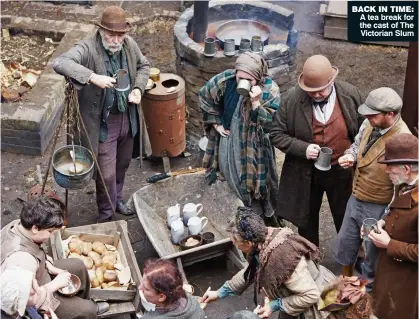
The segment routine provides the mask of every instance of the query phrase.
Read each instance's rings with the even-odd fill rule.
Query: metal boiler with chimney
[[[169,157],[175,157],[180,155],[185,151],[186,145],[185,118],[186,114],[185,95],[185,83],[182,78],[174,74],[166,73],[162,73],[156,68],[151,68],[150,73],[150,84],[142,99],[142,104],[143,112],[150,141],[152,150],[152,156],[163,158],[164,169],[165,173],[170,171]]]

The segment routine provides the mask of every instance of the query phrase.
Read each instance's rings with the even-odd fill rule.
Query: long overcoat
[[[93,72],[100,75],[107,75],[100,34],[97,32],[92,37],[78,42],[67,52],[55,59],[53,67],[56,72],[70,78],[78,91],[78,99],[82,118],[86,127],[87,133],[91,141],[93,150],[97,155],[99,143],[100,126],[102,119],[102,113],[105,96],[105,90],[88,83],[89,78]],[[123,47],[126,54],[132,89],[139,88],[143,94],[149,77],[149,69],[150,65],[148,61],[141,52],[137,44],[130,36],[126,36]],[[133,157],[138,156],[139,146],[138,133],[140,125],[143,123],[144,119],[139,117],[137,106],[130,103],[128,109],[130,120],[131,128],[135,137]],[[81,144],[90,149],[88,142],[82,128],[79,125],[81,132]],[[144,133],[143,140],[143,145],[149,145],[148,135]],[[78,143],[78,133],[76,132],[76,136],[75,143]]]
[[[312,173],[315,161],[306,159],[306,148],[313,143],[313,132],[312,128],[313,112],[311,98],[300,87],[294,87],[282,98],[281,105],[274,118],[270,135],[271,144],[286,154],[282,169],[278,190],[278,194],[271,196],[277,196],[276,214],[299,227],[307,228],[309,214]],[[358,88],[348,83],[336,80],[335,85],[336,93],[348,131],[349,139],[353,142],[363,120],[357,111],[358,106],[362,104],[362,97]]]
[[[380,319],[390,319],[394,318],[413,319],[418,318],[418,186],[412,192],[400,197],[396,197],[391,205],[389,214],[387,215],[385,229],[391,238],[391,240],[386,250],[380,248],[380,251],[374,283],[374,294],[375,314]],[[399,192],[398,187],[395,192]]]

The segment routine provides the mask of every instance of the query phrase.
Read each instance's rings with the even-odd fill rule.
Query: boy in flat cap
[[[371,231],[368,236],[372,242],[379,250],[379,256],[374,286],[375,312],[378,318],[383,319],[401,318],[406,319],[418,318],[418,204],[418,139],[411,134],[400,134],[392,137],[385,145],[385,154],[378,159],[378,163],[386,165],[386,170],[394,186],[394,195],[390,205],[389,213],[384,218],[378,222],[378,232]]]
[[[378,220],[383,216],[385,209],[390,202],[393,195],[393,184],[385,169],[385,164],[380,164],[377,160],[384,152],[386,142],[399,133],[410,133],[407,126],[400,116],[400,112],[402,108],[402,99],[392,88],[382,87],[370,92],[365,102],[358,108],[358,112],[366,117],[354,142],[349,149],[345,151],[345,155],[339,158],[339,164],[344,168],[352,168],[356,162],[355,174],[352,189],[352,194],[348,201],[342,226],[338,234],[334,252],[336,261],[343,266],[343,274],[351,277],[358,252],[362,244],[362,240],[359,235],[363,222],[366,218],[374,218]],[[361,266],[363,277],[371,281],[367,289],[371,289],[376,266],[378,251],[372,242],[365,242],[366,256]]]

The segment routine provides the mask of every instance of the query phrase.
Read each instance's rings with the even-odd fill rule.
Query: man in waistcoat
[[[372,231],[368,236],[379,250],[379,255],[373,293],[374,297],[375,311],[376,316],[381,319],[389,319],[396,318],[411,319],[418,318],[418,196],[418,139],[411,134],[403,134],[394,135],[385,145],[385,154],[378,159],[379,164],[386,164],[386,171],[395,187],[393,196],[388,214],[378,222],[378,232]]]
[[[401,133],[410,133],[409,129],[400,116],[403,102],[399,95],[392,88],[382,87],[370,92],[364,104],[359,107],[358,112],[366,117],[353,144],[338,161],[343,168],[352,168],[356,162],[355,174],[352,189],[352,194],[347,204],[344,221],[337,237],[334,253],[336,261],[343,266],[343,274],[350,277],[353,272],[353,267],[363,240],[359,236],[363,221],[367,218],[374,218],[378,220],[383,216],[385,209],[392,199],[393,193],[393,184],[386,171],[386,166],[376,160],[385,152],[385,144],[394,136]],[[362,276],[371,281],[367,288],[371,290],[374,277],[378,253],[373,243],[366,241],[365,245],[366,257],[361,265]]]
[[[351,144],[354,140],[362,121],[357,112],[357,108],[362,102],[360,91],[353,85],[336,79],[339,70],[332,66],[328,59],[321,55],[314,55],[305,62],[302,72],[298,79],[298,86],[291,89],[282,100],[282,105],[276,113],[270,135],[272,144],[286,154],[282,170],[277,197],[277,204],[276,214],[298,226],[299,234],[319,246],[319,213],[324,193],[326,192],[334,222],[336,230],[339,231],[343,220],[346,204],[351,192],[351,188],[353,173],[340,167],[337,160]],[[318,156],[321,147],[327,147],[333,150],[330,170],[321,171],[313,166]]]
[[[79,259],[72,258],[60,260],[53,262],[40,246],[45,243],[54,235],[56,231],[62,228],[64,221],[64,209],[58,200],[44,197],[34,202],[28,203],[22,208],[20,219],[7,224],[0,232],[1,246],[1,274],[5,273],[10,270],[14,270],[22,274],[22,278],[28,278],[23,284],[27,287],[19,287],[23,294],[27,294],[35,279],[39,286],[35,305],[36,309],[47,311],[51,308],[60,319],[93,319],[109,309],[109,304],[102,302],[95,303],[89,299],[90,289],[90,282],[87,270],[83,262]],[[81,287],[76,296],[70,298],[55,294],[58,289],[66,287],[69,283],[71,274],[78,276],[81,281]],[[25,305],[11,309],[7,306],[8,302],[2,301],[2,311],[9,315],[14,315],[13,311],[23,313]],[[1,296],[0,298],[7,298],[7,296]]]
[[[122,191],[124,184],[125,175],[132,157],[138,156],[137,146],[141,143],[134,143],[144,119],[138,117],[137,105],[141,102],[149,76],[149,63],[140,50],[137,44],[127,33],[130,29],[130,25],[126,20],[125,11],[117,6],[108,6],[103,12],[101,22],[96,23],[100,28],[91,38],[78,42],[74,47],[54,61],[53,67],[56,72],[71,79],[77,89],[81,115],[87,130],[87,136],[82,132],[80,137],[82,145],[90,149],[87,137],[92,142],[93,152],[97,155],[99,167],[104,177],[105,185],[103,185],[100,176],[96,173],[96,191],[99,214],[99,222],[109,221],[113,220],[113,209],[124,215],[130,215],[134,213],[124,204]],[[114,76],[120,68],[129,72],[130,88],[126,91],[118,91],[113,87],[116,81]],[[76,135],[75,142],[79,141],[78,131]],[[149,144],[147,139],[142,145]]]

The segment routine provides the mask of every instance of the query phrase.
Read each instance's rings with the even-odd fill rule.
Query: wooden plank
[[[127,313],[134,313],[136,312],[135,308],[132,303],[133,302],[120,302],[118,303],[114,302],[110,302],[110,309],[105,313],[98,316],[98,318],[106,318],[120,314]]]
[[[79,237],[82,241],[90,242],[92,243],[96,241],[99,241],[105,244],[112,245],[116,247],[118,246],[120,234],[117,234],[119,233],[115,231],[110,235],[87,233],[78,231],[74,231],[67,229],[66,228],[63,232],[62,237],[63,240],[70,238],[69,237],[74,235]]]
[[[93,299],[112,301],[112,300],[119,301],[131,301],[135,298],[136,294],[136,289],[134,286],[134,290],[115,290],[109,289],[91,288],[90,293],[90,297]]]
[[[183,284],[188,284],[188,283],[185,272],[184,271],[181,258],[177,258],[176,260],[178,269],[180,273],[182,278]]]
[[[347,19],[340,17],[335,17],[325,16],[324,23],[324,35],[323,33],[324,38],[344,40],[346,41],[348,40],[347,35]],[[395,46],[404,47],[408,47],[410,42],[389,42],[391,41],[384,42],[370,41],[366,42],[364,41],[359,43],[365,43],[377,45]]]
[[[168,229],[166,225],[156,213],[151,209],[147,203],[140,198],[137,193],[134,196],[134,203],[137,215],[143,227],[146,234],[159,256],[164,257],[162,256],[173,254],[177,252],[174,247],[175,247],[171,242],[170,238],[168,234]]]
[[[142,281],[142,275],[137,263],[133,250],[128,237],[127,230],[127,222],[118,226],[126,231],[121,231],[121,237],[123,238],[121,241],[126,257],[126,261],[131,270],[131,275],[134,282],[138,290],[138,288]],[[137,312],[140,312],[141,306],[140,297],[138,293],[137,293],[133,301],[133,305]]]
[[[326,15],[331,15],[336,16],[347,17],[347,1],[341,1],[343,0],[335,1],[337,0],[333,0],[329,1],[326,11]]]
[[[195,252],[199,252],[203,255],[204,255],[206,250],[215,247],[219,246],[221,244],[230,243],[232,239],[228,238],[227,238],[205,245],[199,246],[194,248],[178,252],[171,255],[164,256],[161,258],[168,259],[172,259],[184,256]]]

